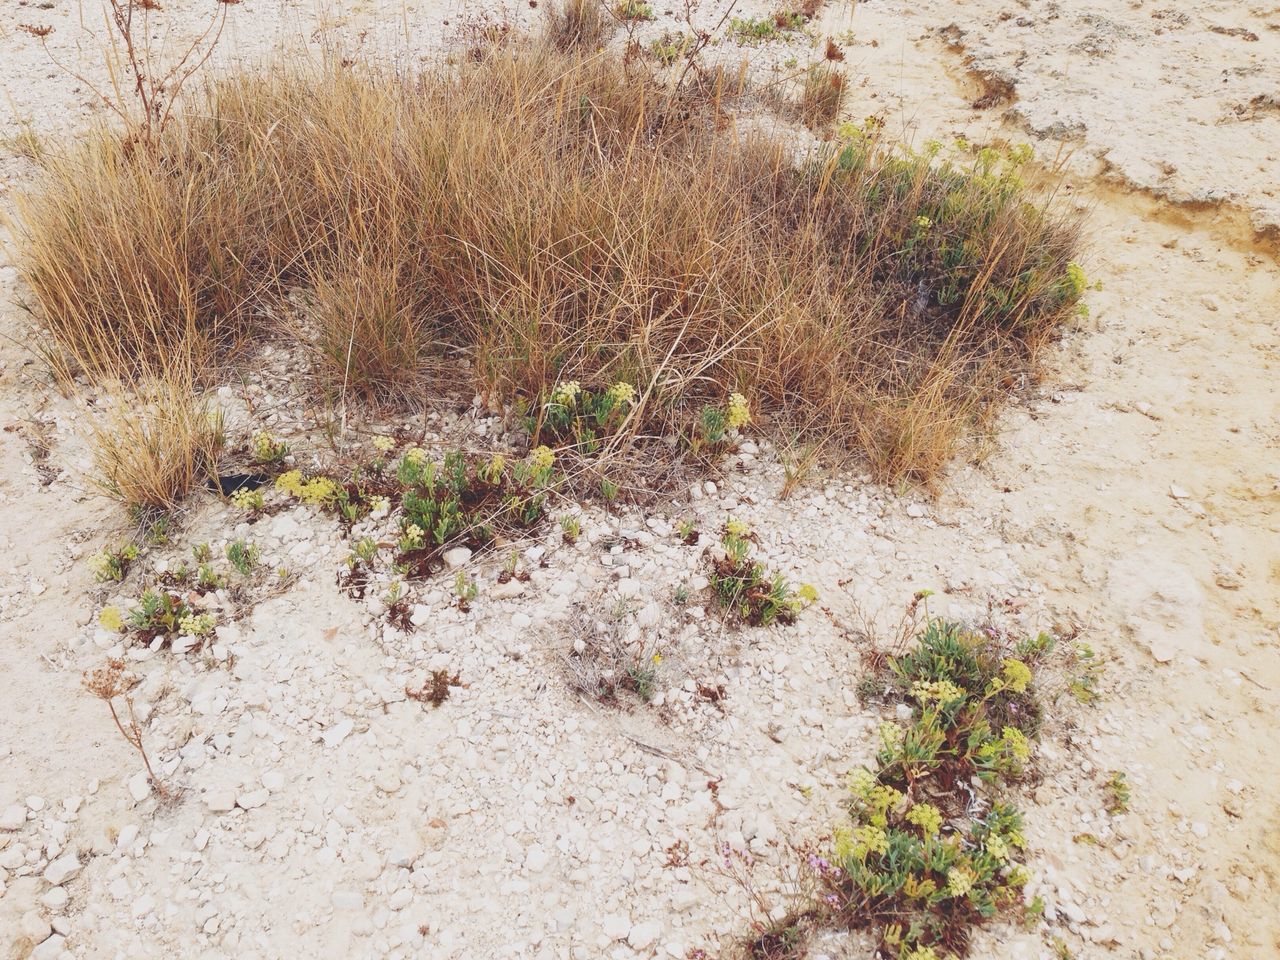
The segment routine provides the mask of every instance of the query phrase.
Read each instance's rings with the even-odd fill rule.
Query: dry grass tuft
[[[679,432],[699,403],[739,390],[776,421],[866,454],[881,475],[928,478],[944,463],[973,420],[1024,371],[1074,307],[1080,289],[1066,268],[1074,247],[1073,225],[1032,202],[1013,162],[986,155],[963,165],[887,147],[871,132],[849,131],[829,143],[800,146],[785,133],[734,135],[723,108],[723,78],[694,72],[697,83],[666,84],[610,53],[559,52],[552,43],[510,40],[475,61],[410,77],[372,70],[290,66],[234,76],[209,86],[202,101],[171,123],[155,156],[124,150],[103,131],[49,164],[43,186],[21,204],[22,268],[65,365],[110,372],[155,363],[172,352],[188,356],[198,371],[269,329],[262,317],[278,317],[304,341],[327,388],[348,398],[388,399],[409,391],[442,349],[468,356],[477,388],[508,400],[541,396],[559,379],[635,382],[646,402],[631,426],[644,435]]]
[[[800,104],[800,113],[803,123],[812,130],[818,131],[828,128],[839,118],[847,93],[846,80],[843,73],[829,64],[823,63],[812,67],[805,73]]]
[[[96,483],[109,495],[125,504],[135,518],[144,523],[175,509],[187,495],[216,474],[217,459],[223,444],[219,418],[211,406],[199,398],[188,379],[174,374],[148,379],[131,391],[115,385],[104,390],[102,413],[91,422],[90,435],[96,458]]]
[[[545,31],[547,40],[555,49],[566,53],[575,50],[595,51],[603,47],[617,26],[617,22],[608,12],[601,0],[563,0],[548,7]]]

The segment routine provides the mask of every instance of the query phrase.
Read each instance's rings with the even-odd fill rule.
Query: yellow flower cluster
[[[208,613],[201,614],[189,614],[179,619],[179,629],[183,634],[195,637],[204,636],[213,630],[216,622],[214,616]]]
[[[260,510],[263,506],[262,494],[258,491],[242,487],[234,491],[231,496],[231,500],[236,507],[245,510]]]
[[[529,458],[530,464],[535,473],[542,472],[550,469],[554,463],[555,457],[554,453],[547,445],[539,445],[530,451]]]
[[[100,626],[104,629],[110,632],[120,632],[124,626],[123,618],[119,609],[113,605],[108,605],[100,612],[98,620]]]
[[[966,895],[972,888],[975,878],[971,870],[964,867],[955,867],[948,870],[946,892],[949,897],[960,897]]]
[[[372,443],[376,451],[382,454],[388,453],[395,448],[395,441],[392,437],[384,435],[375,435],[372,441]]]
[[[886,832],[878,826],[868,825],[855,829],[853,836],[855,844],[855,854],[862,857],[868,853],[885,854],[888,850],[888,837]]]
[[[414,447],[409,449],[405,454],[405,460],[409,462],[412,466],[420,467],[426,464],[429,460],[429,456],[426,450],[418,447]]]
[[[1010,658],[1003,661],[1002,678],[1006,688],[1015,693],[1021,693],[1025,692],[1033,677],[1031,669],[1022,661]]]
[[[1007,726],[1002,729],[1002,738],[1015,758],[1021,761],[1027,760],[1031,754],[1031,745],[1026,736],[1017,728]]]
[[[424,532],[422,528],[416,524],[410,524],[404,531],[404,543],[410,549],[416,549],[423,545]]]
[[[553,402],[566,406],[573,405],[581,391],[581,387],[578,381],[574,380],[561,383],[557,385],[552,394],[552,398]]]
[[[384,516],[389,512],[391,504],[388,497],[381,495],[374,495],[369,498],[369,503],[371,514],[378,516]]]
[[[934,224],[929,217],[921,215],[915,219],[915,223],[918,228],[922,230],[927,230]]]
[[[966,692],[955,684],[947,680],[938,681],[916,681],[911,688],[911,695],[922,704],[934,701],[942,705],[966,698]]]
[[[324,506],[336,497],[339,489],[337,483],[330,478],[321,476],[308,479],[303,477],[301,471],[295,469],[285,472],[278,477],[275,484],[277,490],[297,498],[308,504],[316,506]]]
[[[751,419],[748,403],[743,395],[736,392],[730,395],[725,423],[728,429],[739,429],[747,424]]]
[[[300,470],[294,469],[281,474],[275,481],[275,488],[279,491],[295,497],[300,496],[304,481]]]
[[[858,797],[863,799],[867,798],[878,782],[876,776],[864,767],[853,771],[849,776],[848,780],[850,790]]]
[[[988,836],[985,842],[985,848],[994,858],[1002,862],[1007,861],[1010,853],[1007,843],[998,835],[993,834]]]
[[[746,522],[731,518],[726,522],[725,529],[728,535],[740,538],[749,534],[750,528]]]
[[[634,386],[624,381],[620,381],[609,387],[608,394],[613,401],[615,406],[622,406],[633,402],[636,392]]]
[[[919,803],[912,807],[906,816],[907,820],[921,828],[926,836],[932,836],[939,833],[943,820],[941,813],[936,807],[927,803]]]
[[[812,603],[816,601],[819,595],[817,589],[810,584],[806,583],[800,586],[797,591],[797,595],[801,601],[808,603]]]
[[[275,438],[268,432],[264,430],[259,430],[253,434],[251,441],[251,451],[255,460],[262,461],[269,461],[275,459],[282,454],[281,446]]]
[[[909,898],[922,899],[928,897],[935,893],[937,888],[936,882],[931,878],[926,877],[918,879],[913,875],[908,875],[903,885],[903,891]]]
[[[1010,886],[1021,887],[1026,885],[1031,880],[1031,872],[1025,865],[1017,864],[1011,868],[1007,876],[1006,881]]]
[[[904,960],[942,960],[931,946],[923,946],[912,950],[910,953],[906,954]]]
[[[882,742],[886,748],[892,749],[898,747],[904,741],[904,729],[896,723],[884,722],[879,725],[879,732]]]

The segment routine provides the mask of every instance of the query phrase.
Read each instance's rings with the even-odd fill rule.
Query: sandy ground
[[[1025,630],[1073,623],[1108,662],[1099,706],[1067,709],[1067,724],[1043,747],[1046,776],[1027,805],[1036,888],[1051,906],[1044,930],[984,933],[975,956],[1051,957],[1048,937],[1060,936],[1076,956],[1264,958],[1280,954],[1274,887],[1280,878],[1280,652],[1280,391],[1275,390],[1280,282],[1273,241],[1280,216],[1280,7],[1269,3],[871,2],[827,13],[822,26],[845,45],[853,118],[875,114],[907,138],[1031,141],[1042,158],[1063,157],[1070,196],[1088,212],[1091,317],[1057,347],[1048,383],[1005,415],[980,464],[957,463],[934,501],[835,476],[779,502],[780,470],[765,450],[731,465],[716,487],[647,515],[587,516],[588,538],[575,550],[554,547],[527,597],[483,597],[469,618],[446,610],[443,587],[419,599],[429,623],[405,638],[370,629],[370,611],[335,594],[331,573],[346,551],[336,531],[299,510],[254,533],[269,558],[287,558],[306,571],[298,585],[221,639],[235,665],[160,657],[142,663],[149,743],[187,793],[175,807],[130,791],[140,766],[79,678],[103,656],[92,623],[100,598],[82,559],[124,529],[118,510],[91,491],[81,402],[48,390],[12,266],[0,266],[0,677],[0,952],[4,956],[337,956],[527,957],[678,956],[741,931],[747,898],[709,866],[721,842],[743,843],[775,863],[781,836],[814,836],[835,819],[841,776],[870,753],[876,716],[850,696],[858,662],[848,631],[860,609],[891,618],[922,586],[936,590],[937,612],[976,616],[988,608]],[[729,511],[746,515],[763,535],[772,563],[822,590],[824,610],[762,637],[732,636],[664,601],[674,583],[697,576],[697,556],[672,544],[673,522],[690,515],[711,527]],[[54,68],[19,24],[52,24],[51,50],[99,80],[95,16],[63,1],[0,10],[5,190],[27,183],[33,167],[19,152],[22,123],[51,136],[70,135],[93,111],[86,86]],[[430,50],[464,15],[438,6],[348,4],[335,11],[249,0],[232,10],[219,64],[336,39],[363,50]],[[628,599],[621,629],[651,633],[670,655],[659,709],[602,713],[570,695],[559,667],[579,614],[614,608]],[[470,683],[436,712],[397,692],[443,663]],[[1128,771],[1134,802],[1122,818],[1102,813],[1101,784],[1109,770]],[[212,502],[193,515],[190,540],[226,536],[235,521]],[[690,678],[727,685],[722,710],[683,689]],[[795,43],[745,54],[769,66],[812,53]],[[61,884],[43,878],[48,864],[72,853],[82,868]],[[174,36],[189,28],[201,4],[169,3]],[[868,956],[856,939],[822,945],[828,956]],[[444,437],[476,428],[466,417],[434,423]],[[258,399],[288,400],[287,386],[267,378]],[[687,843],[689,866],[669,850]]]

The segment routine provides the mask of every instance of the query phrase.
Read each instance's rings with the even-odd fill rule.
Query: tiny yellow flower
[[[530,465],[536,473],[545,471],[551,468],[554,462],[555,458],[554,452],[546,445],[540,445],[532,450],[529,455]]]
[[[275,485],[276,489],[284,493],[297,497],[301,496],[303,485],[303,478],[300,470],[294,469],[281,474],[276,480]]]
[[[195,637],[203,636],[211,632],[215,625],[215,619],[212,614],[206,613],[202,614],[189,614],[179,619],[179,630],[184,634]]]
[[[384,435],[375,435],[372,441],[372,443],[376,451],[383,454],[387,453],[394,449],[395,445],[395,441],[392,437]]]
[[[1021,693],[1025,692],[1033,677],[1031,669],[1022,661],[1010,658],[1003,661],[1003,668],[1002,675],[1006,688],[1015,693]]]
[[[882,854],[886,853],[888,849],[888,837],[885,831],[877,826],[867,825],[854,830],[855,851],[861,854],[871,853]]]
[[[985,843],[986,851],[998,860],[1002,862],[1006,861],[1009,857],[1009,850],[1008,846],[1000,836],[994,834],[987,837]]]
[[[725,422],[727,429],[739,429],[747,424],[751,419],[748,403],[743,395],[736,392],[730,395]]]
[[[119,609],[113,605],[107,605],[100,613],[98,619],[99,625],[104,629],[110,632],[119,632],[124,628],[124,623],[122,615]]]
[[[426,450],[418,447],[414,447],[409,449],[405,454],[405,458],[411,465],[420,467],[428,462],[429,456]]]
[[[849,788],[858,798],[867,798],[878,782],[875,775],[865,768],[858,768],[849,775]]]
[[[731,536],[740,538],[748,535],[750,531],[750,527],[746,522],[736,519],[731,518],[726,522],[725,529],[727,534]]]
[[[634,386],[624,381],[619,381],[609,388],[608,393],[616,406],[621,406],[629,404],[633,402],[636,392]]]
[[[660,653],[654,653],[651,659],[652,659],[653,664],[657,665],[661,664],[663,659]]]
[[[945,680],[939,681],[916,681],[911,688],[911,695],[921,703],[925,703],[936,700],[941,706],[965,698],[966,692],[951,681]]]
[[[947,885],[945,891],[949,897],[960,897],[965,895],[971,890],[975,877],[971,870],[965,867],[955,867],[947,871]]]
[[[939,833],[943,820],[941,813],[936,807],[926,802],[914,805],[905,817],[908,821],[920,827],[926,836],[932,836]]]
[[[331,478],[321,476],[313,478],[305,482],[300,489],[299,496],[305,503],[315,506],[325,506],[338,495],[338,485]]]
[[[928,229],[934,224],[929,217],[921,215],[916,218],[915,221],[916,226],[923,231]]]
[[[552,395],[553,402],[566,406],[572,406],[581,392],[581,387],[578,381],[574,380],[561,383],[557,385]]]
[[[812,603],[816,601],[819,595],[817,589],[810,584],[806,583],[800,586],[797,591],[797,595],[804,603]]]

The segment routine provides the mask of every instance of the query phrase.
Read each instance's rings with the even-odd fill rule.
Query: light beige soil
[[[1280,214],[1280,7],[1268,3],[872,2],[826,13],[822,28],[844,38],[853,118],[875,114],[908,139],[1032,142],[1041,158],[1064,157],[1070,199],[1086,209],[1091,316],[1054,351],[1047,380],[1004,415],[980,465],[957,463],[933,502],[837,477],[777,502],[779,471],[765,456],[706,496],[661,511],[650,531],[689,514],[711,527],[729,510],[748,513],[780,568],[817,584],[832,618],[811,610],[796,628],[742,643],[687,621],[673,657],[688,674],[729,681],[726,713],[680,702],[681,674],[671,675],[672,726],[638,714],[600,714],[567,693],[555,666],[571,638],[564,619],[573,592],[610,604],[619,590],[657,599],[694,561],[659,544],[637,559],[624,591],[589,545],[559,556],[543,601],[495,601],[466,622],[443,612],[402,647],[374,643],[364,611],[334,595],[331,577],[342,547],[324,528],[303,537],[318,570],[292,593],[261,608],[238,637],[238,669],[144,664],[158,703],[152,741],[169,756],[192,739],[265,723],[272,732],[177,770],[189,794],[175,809],[134,802],[125,786],[139,764],[78,678],[102,656],[94,644],[95,587],[81,559],[125,527],[117,508],[93,494],[81,429],[86,401],[53,394],[38,360],[14,267],[0,266],[0,787],[0,809],[33,801],[23,828],[0,833],[0,854],[21,848],[23,865],[0,867],[0,951],[24,951],[51,917],[60,931],[38,955],[219,956],[648,956],[727,942],[747,909],[743,895],[710,872],[663,869],[664,847],[686,839],[696,865],[724,839],[815,835],[836,818],[840,776],[869,753],[876,717],[849,696],[858,660],[844,630],[857,605],[889,618],[922,586],[937,590],[937,612],[977,616],[992,602],[1003,619],[1029,629],[1073,624],[1108,661],[1097,708],[1068,708],[1069,727],[1043,748],[1047,777],[1028,801],[1032,861],[1052,915],[1043,930],[984,933],[975,956],[1050,956],[1049,937],[1062,937],[1076,956],[1261,958],[1280,955],[1280,762],[1280,391],[1276,387],[1280,277],[1273,243]],[[53,68],[19,24],[54,24],[50,48],[100,81],[98,24],[64,0],[47,9],[13,4],[0,11],[0,81],[6,95],[0,170],[10,191],[29,181],[34,166],[19,154],[21,122],[56,138],[84,124],[92,112],[86,87]],[[431,49],[461,13],[436,7],[352,3],[340,15],[250,0],[233,9],[220,63],[339,38],[358,50]],[[438,712],[380,697],[446,653],[474,683]],[[267,771],[286,775],[266,806],[222,818],[206,812],[201,791],[250,786]],[[71,849],[87,860],[63,907],[32,867]],[[382,863],[406,835],[420,836],[431,880],[408,884]],[[271,841],[312,819],[340,856],[327,866],[311,844],[271,854]],[[1103,815],[1101,785],[1110,770],[1129,772],[1133,809],[1120,819]],[[815,55],[801,42],[746,52],[766,66]],[[230,525],[223,507],[204,504],[192,524],[207,537]],[[356,722],[351,742],[331,747],[318,736],[345,715]],[[645,518],[591,516],[587,525],[646,531]],[[167,22],[189,28],[202,4],[171,2]],[[414,896],[388,923],[382,906],[403,884]],[[702,782],[723,775],[727,809],[714,807]],[[133,825],[141,839],[120,851],[114,837]],[[830,954],[867,956],[857,942],[838,942]],[[617,943],[603,917],[618,916],[627,928]],[[589,799],[571,813],[562,806],[567,792]],[[221,695],[230,703],[221,716],[202,709]],[[334,890],[364,897],[354,912]]]

